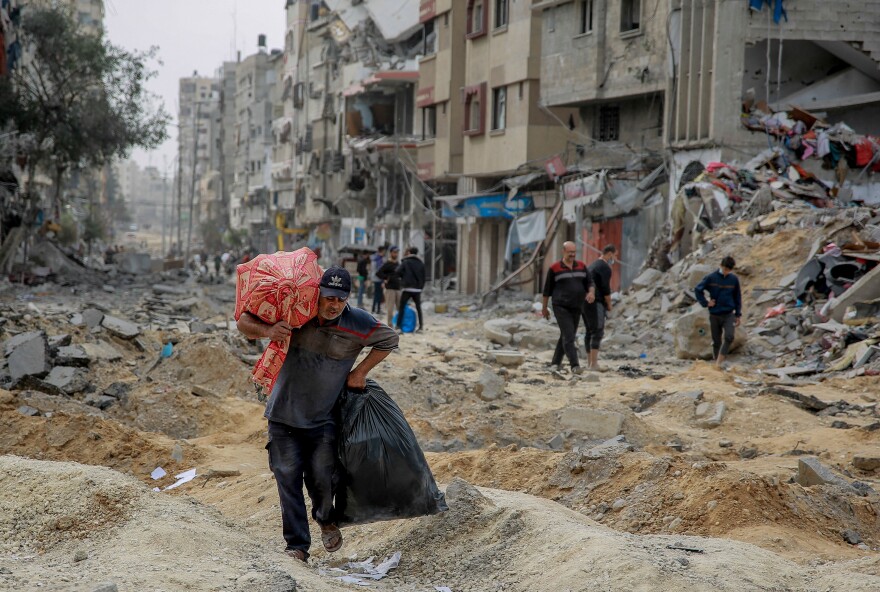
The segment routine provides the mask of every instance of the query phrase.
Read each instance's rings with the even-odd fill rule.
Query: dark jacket
[[[589,289],[593,284],[591,275],[585,263],[575,260],[572,268],[565,267],[561,261],[557,261],[548,270],[543,292],[543,296],[552,298],[552,305],[578,310],[582,307]]]
[[[361,257],[357,264],[357,272],[358,276],[366,278],[368,274],[369,263],[370,261],[368,257]]]
[[[403,258],[398,271],[403,289],[411,288],[420,290],[423,289],[426,281],[426,268],[424,262],[416,255],[410,255]]]
[[[400,263],[388,260],[382,265],[376,273],[376,276],[381,280],[385,282],[385,287],[390,290],[401,290],[401,284],[399,270]]]
[[[600,258],[590,264],[589,269],[591,274],[591,278],[595,286],[595,292],[596,302],[605,305],[605,297],[612,294],[610,283],[612,275],[612,268],[604,259]]]
[[[715,306],[709,308],[710,314],[717,315],[729,314],[733,311],[738,318],[742,313],[742,301],[740,284],[738,278],[732,272],[725,277],[720,271],[716,271],[706,276],[695,288],[695,295],[700,304],[704,307],[708,307],[708,301],[703,292],[708,291],[710,299],[715,300]]]

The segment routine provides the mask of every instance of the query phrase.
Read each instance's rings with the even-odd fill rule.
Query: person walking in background
[[[381,307],[384,300],[384,295],[382,287],[383,283],[382,279],[377,275],[384,263],[386,249],[385,246],[379,246],[376,253],[371,257],[372,271],[372,279],[374,287],[373,302],[371,312],[375,315],[382,315]]]
[[[604,335],[605,322],[612,309],[610,280],[612,276],[612,266],[615,262],[616,246],[608,244],[603,250],[602,256],[591,264],[588,269],[595,289],[595,299],[592,303],[585,301],[583,305],[583,317],[586,331],[585,338],[585,347],[588,358],[588,368],[592,370],[599,370],[598,358],[602,339]]]
[[[357,307],[362,309],[364,297],[366,290],[366,284],[368,277],[370,261],[370,256],[364,252],[359,258],[357,264],[358,293],[357,300]]]
[[[410,247],[401,262],[399,272],[402,287],[397,324],[398,331],[402,333],[404,316],[408,302],[411,298],[415,304],[418,320],[418,332],[424,331],[423,314],[421,304],[421,295],[426,279],[426,268],[424,263],[418,256],[418,247]]]
[[[383,289],[386,307],[387,321],[387,325],[392,325],[393,316],[397,310],[400,299],[401,285],[399,271],[399,249],[396,245],[392,245],[388,251],[389,259],[385,261],[376,274],[382,281],[381,289]]]
[[[563,355],[567,356],[574,374],[579,374],[583,371],[579,364],[576,343],[576,333],[585,300],[591,303],[595,301],[595,290],[586,264],[576,259],[576,244],[570,241],[563,243],[563,258],[551,266],[547,273],[543,294],[542,316],[549,321],[550,315],[547,303],[552,296],[553,309],[560,331],[560,335],[551,363],[558,371],[561,367]]]
[[[740,324],[742,313],[742,300],[740,283],[733,271],[735,264],[734,258],[726,255],[721,261],[719,269],[705,277],[695,288],[695,296],[699,303],[705,308],[709,309],[711,331],[713,346],[713,358],[718,368],[722,368],[723,363],[735,338],[735,327]],[[706,298],[705,292],[710,295]]]
[[[399,338],[393,329],[382,323],[365,311],[347,305],[351,289],[351,279],[348,271],[339,267],[331,267],[325,271],[321,280],[317,316],[296,330],[283,320],[271,326],[246,311],[238,320],[238,329],[250,339],[266,338],[278,342],[289,341],[289,349],[263,415],[268,419],[268,445],[269,465],[274,475],[279,494],[283,532],[288,555],[304,562],[308,561],[311,539],[303,490],[304,483],[312,502],[312,517],[320,526],[323,545],[331,553],[340,549],[343,541],[334,506],[335,487],[338,475],[336,456],[337,427],[332,410],[343,388],[364,389],[369,372],[398,346]],[[356,366],[357,359],[364,347],[372,349]]]

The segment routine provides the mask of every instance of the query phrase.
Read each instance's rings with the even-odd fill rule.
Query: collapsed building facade
[[[275,139],[272,179],[277,188],[272,197],[277,207],[275,219],[279,247],[290,249],[307,244],[330,259],[351,244],[363,249],[386,242],[424,248],[429,207],[415,173],[415,88],[418,76],[415,59],[423,45],[417,2],[331,1],[322,2],[288,1],[287,6],[288,27],[281,76],[281,107],[273,123]]]

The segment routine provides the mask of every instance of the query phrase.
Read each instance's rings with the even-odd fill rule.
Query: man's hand
[[[586,302],[592,304],[595,302],[595,294],[592,292],[588,292],[586,296]]]
[[[271,341],[282,342],[289,338],[292,330],[292,327],[285,321],[280,321],[270,326],[266,330],[266,338],[270,339]]]
[[[542,316],[547,320],[551,319],[550,318],[550,313],[548,308],[547,307],[543,307],[542,310]]]
[[[355,369],[349,373],[346,384],[348,388],[352,389],[361,390],[365,389],[366,385],[366,374],[358,371]]]
[[[713,299],[709,299],[708,302],[708,307],[710,308],[715,307],[716,303],[717,302]]]
[[[737,316],[735,319],[735,326],[739,326],[741,322],[741,317]]]

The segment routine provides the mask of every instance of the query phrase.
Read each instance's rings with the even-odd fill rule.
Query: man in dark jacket
[[[586,265],[581,261],[576,260],[576,244],[569,241],[563,244],[563,258],[552,265],[548,271],[544,287],[542,315],[549,320],[548,300],[552,297],[553,303],[553,311],[560,329],[560,335],[551,364],[559,370],[564,353],[571,364],[573,374],[579,374],[583,371],[579,364],[575,339],[584,301],[592,303],[595,299],[595,290]]]
[[[585,301],[583,311],[586,332],[585,337],[585,346],[589,361],[588,368],[592,370],[599,370],[598,358],[601,342],[604,335],[606,317],[612,311],[611,290],[610,284],[612,273],[612,266],[615,262],[616,246],[608,244],[603,250],[602,257],[593,262],[589,267],[590,276],[595,287],[596,297],[593,303]]]
[[[357,308],[363,308],[363,302],[366,289],[366,283],[368,278],[370,261],[370,256],[365,253],[358,258],[357,267],[358,290],[357,303]]]
[[[704,308],[708,307],[710,315],[710,326],[713,344],[713,358],[716,362],[716,366],[721,368],[735,337],[735,327],[740,324],[742,312],[742,300],[740,283],[737,277],[733,272],[735,261],[732,256],[726,256],[721,260],[720,269],[708,275],[696,286],[695,293],[696,299]],[[709,295],[708,301],[705,295],[706,291]]]
[[[371,312],[377,315],[382,315],[381,306],[384,301],[384,296],[382,287],[383,281],[377,275],[379,270],[385,262],[385,254],[386,250],[385,246],[379,246],[376,253],[371,256],[372,278],[374,289],[373,300]]]
[[[421,303],[421,294],[425,284],[426,272],[425,264],[418,256],[418,247],[410,247],[407,251],[407,255],[402,259],[399,269],[402,289],[397,324],[398,331],[402,332],[404,316],[408,300],[412,299],[415,304],[418,318],[418,332],[423,331],[424,327]]]

